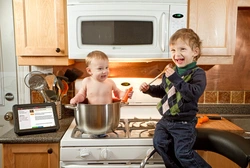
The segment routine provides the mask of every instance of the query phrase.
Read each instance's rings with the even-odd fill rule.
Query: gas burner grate
[[[156,124],[158,121],[158,119],[129,119],[128,122],[130,130],[134,130],[147,129],[154,129],[156,125]]]
[[[104,134],[97,135],[84,133],[84,132],[79,129],[80,128],[75,127],[72,132],[71,137],[77,139],[113,139],[126,138],[126,130],[122,123],[121,126],[117,126],[119,127],[115,130],[112,130],[111,132]]]
[[[76,127],[74,129],[71,136],[72,138],[81,139],[114,139],[133,138],[152,138],[156,123],[158,122],[158,119],[150,119],[152,118],[146,119],[141,119],[135,118],[133,119],[121,119],[119,124],[116,130],[114,130],[106,134],[96,135],[86,134]]]
[[[107,138],[109,136],[106,134],[100,134],[98,135],[91,135],[91,138],[96,139],[94,138],[98,139]]]

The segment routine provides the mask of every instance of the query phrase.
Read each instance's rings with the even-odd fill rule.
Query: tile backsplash
[[[199,103],[202,104],[250,104],[250,91],[205,91],[204,93],[199,100]]]

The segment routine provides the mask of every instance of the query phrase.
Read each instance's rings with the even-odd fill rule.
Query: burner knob
[[[106,160],[110,158],[110,153],[111,151],[106,148],[102,150],[101,153],[101,158],[105,159]]]
[[[80,157],[84,158],[90,155],[90,153],[88,149],[86,148],[84,148],[80,150]]]

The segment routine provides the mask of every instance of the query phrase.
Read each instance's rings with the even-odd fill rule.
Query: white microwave
[[[168,42],[171,35],[177,30],[181,28],[187,27],[187,0],[136,0],[129,0],[125,1],[121,0],[117,1],[108,0],[104,1],[100,0],[93,0],[89,1],[83,0],[67,0],[67,12],[68,34],[68,43],[69,59],[85,59],[88,53],[94,50],[100,50],[106,53],[110,60],[119,61],[148,60],[169,59],[170,57]]]

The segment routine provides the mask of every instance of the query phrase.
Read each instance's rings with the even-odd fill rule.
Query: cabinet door
[[[66,19],[66,1],[62,0],[13,0],[14,14],[15,33],[16,45],[16,54],[19,56],[63,56],[67,55],[66,46],[66,36],[65,32],[66,24],[65,25]]]
[[[4,164],[4,168],[59,168],[59,146],[58,142],[53,144],[3,144],[3,154],[4,152],[3,158]]]
[[[202,41],[202,57],[198,61],[199,64],[233,64],[233,57],[235,54],[236,30],[237,16],[237,0],[189,0],[189,23],[188,27],[194,30],[200,37]]]

